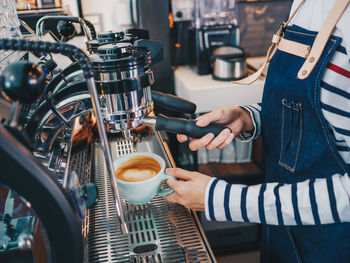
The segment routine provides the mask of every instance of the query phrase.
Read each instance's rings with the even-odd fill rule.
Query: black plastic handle
[[[152,91],[152,99],[154,103],[155,104],[167,109],[168,109],[174,112],[183,113],[194,114],[196,110],[196,105],[193,103],[189,101],[174,95],[162,93],[163,92]]]
[[[149,38],[149,31],[145,29],[135,28],[129,28],[131,29],[126,29],[126,34],[131,34],[136,37],[138,38],[136,39],[144,39],[148,40]]]
[[[135,41],[133,45],[136,47],[141,47],[145,48],[150,51],[151,61],[151,65],[153,65],[163,60],[163,43],[158,41],[153,41],[145,39],[141,39],[136,41]]]
[[[220,134],[224,129],[231,129],[222,125],[214,124],[210,124],[205,127],[197,127],[195,120],[189,120],[181,118],[168,117],[161,114],[157,118],[156,123],[156,127],[155,125],[156,130],[164,130],[173,133],[185,134],[193,138],[200,138],[204,136],[209,133],[213,133],[216,136]]]

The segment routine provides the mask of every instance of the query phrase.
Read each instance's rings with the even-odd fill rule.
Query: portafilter
[[[124,130],[139,127],[141,119],[152,111],[151,86],[154,82],[152,69],[150,67],[150,52],[144,48],[135,47],[130,43],[117,43],[113,44],[108,44],[98,47],[96,53],[89,56],[94,68],[96,85],[99,95],[102,108],[102,114],[105,122],[106,128],[108,132],[117,132]]]
[[[134,46],[130,43],[117,43],[100,46],[95,54],[90,55],[90,59],[94,67],[96,86],[99,93],[102,109],[102,114],[107,132],[113,133],[132,129],[138,127],[143,124],[153,126],[158,130],[164,130],[175,133],[183,133],[195,138],[201,137],[207,133],[212,131],[217,136],[225,127],[214,124],[204,128],[196,126],[195,122],[191,120],[176,118],[172,118],[160,115],[156,118],[152,118],[148,116],[153,110],[153,98],[155,103],[167,108],[176,112],[193,114],[197,107],[192,103],[174,96],[153,92],[151,92],[151,86],[154,82],[152,69],[150,68],[151,58],[150,52],[148,48]]]

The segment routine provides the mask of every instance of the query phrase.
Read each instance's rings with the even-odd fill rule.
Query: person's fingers
[[[220,145],[225,142],[229,135],[231,134],[231,130],[227,128],[228,129],[225,129],[216,137],[205,147],[209,150],[212,150],[216,148]]]
[[[180,168],[167,168],[165,172],[170,175],[175,177],[178,178],[185,180],[190,180],[193,172],[187,171]],[[168,179],[167,182],[169,182],[176,187],[182,182],[172,179]],[[173,188],[172,186],[168,184],[169,186]],[[176,182],[173,182],[174,181]]]
[[[235,120],[230,126],[230,128],[232,132],[235,136],[242,132],[243,126],[243,121],[239,119]]]
[[[211,112],[210,112],[199,117],[196,122],[196,125],[200,127],[204,127],[215,121],[220,120],[220,119],[222,116],[222,111],[220,110],[215,110]]]
[[[170,203],[178,203],[178,200],[177,195],[174,191],[174,193],[172,193],[166,196],[166,200]]]
[[[204,202],[206,189],[211,177],[201,174],[197,172],[191,172],[181,169],[167,169],[167,173],[171,174],[176,176],[177,175],[181,178],[185,179],[186,181],[170,179],[167,180],[168,185],[174,189],[174,192],[166,196],[167,201],[173,203],[177,203],[187,208],[199,210],[205,210],[205,204]]]
[[[222,144],[217,147],[218,149],[222,149],[231,143],[235,136],[233,133],[230,133],[230,134]]]
[[[176,191],[176,190],[178,187],[178,185],[179,181],[174,179],[167,179],[166,182],[168,185],[170,187]]]
[[[201,148],[206,146],[207,145],[214,139],[215,135],[213,133],[209,133],[207,134],[201,138],[200,139],[192,140],[191,141],[189,144],[189,146],[190,150],[195,151]]]
[[[177,134],[176,137],[177,135],[177,140],[181,143],[185,142],[189,139],[188,138],[186,135],[182,134]]]

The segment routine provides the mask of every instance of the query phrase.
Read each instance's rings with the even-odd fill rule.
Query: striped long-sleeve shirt
[[[313,179],[292,184],[268,183],[251,186],[227,184],[225,181],[214,178],[208,184],[205,196],[205,210],[206,216],[209,220],[224,221],[240,221],[279,225],[313,225],[343,222],[350,222],[350,174],[330,174],[327,178]],[[350,166],[350,33],[347,27],[350,23],[350,9],[349,6],[338,23],[334,33],[342,38],[341,46],[337,49],[327,66],[321,84],[321,108],[335,142],[337,149],[345,162]],[[330,10],[334,4],[335,0],[308,0],[293,20],[292,23],[313,31],[319,31]],[[249,139],[259,138],[261,131],[261,123],[260,118],[261,104],[244,106],[250,113],[254,123],[255,130]],[[293,2],[292,12],[301,0]],[[240,138],[246,138],[248,134],[241,134]]]

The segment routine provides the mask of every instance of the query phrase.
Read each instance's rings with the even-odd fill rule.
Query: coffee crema
[[[158,174],[161,168],[159,163],[154,158],[144,155],[140,155],[133,157],[121,164],[115,172],[116,178],[123,181],[130,182],[136,182],[146,180]]]

